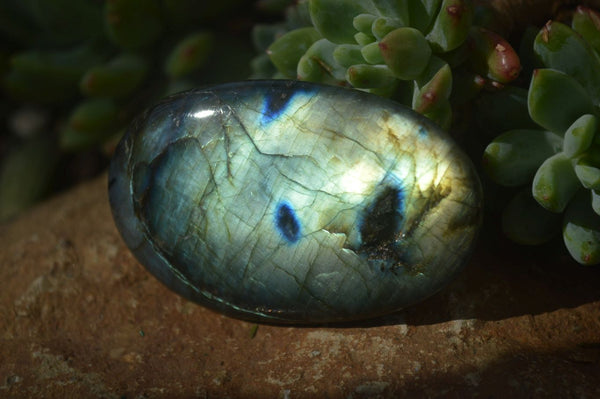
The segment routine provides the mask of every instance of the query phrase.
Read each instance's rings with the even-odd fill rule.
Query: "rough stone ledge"
[[[220,397],[239,398],[274,397],[383,398],[403,396],[430,397],[600,397],[600,268],[582,268],[563,255],[557,256],[549,247],[541,249],[516,248],[493,234],[487,234],[464,273],[444,291],[421,304],[384,319],[349,326],[297,328],[251,324],[222,316],[179,298],[150,276],[135,260],[118,235],[110,214],[105,176],[50,201],[0,228],[0,338],[0,397],[94,397],[103,398]]]

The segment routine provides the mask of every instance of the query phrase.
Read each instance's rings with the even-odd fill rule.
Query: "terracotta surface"
[[[424,303],[392,316],[360,325],[303,328],[256,325],[222,316],[179,298],[154,279],[135,260],[121,240],[111,219],[104,177],[54,199],[0,229],[0,397],[51,397],[154,398],[163,397],[238,398],[273,397],[384,398],[403,395],[437,397],[600,397],[600,268],[582,268],[563,255],[541,255],[549,250],[522,250],[498,238],[483,239],[466,271],[444,291]]]

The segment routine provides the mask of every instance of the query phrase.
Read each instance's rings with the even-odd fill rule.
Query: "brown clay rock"
[[[0,229],[0,397],[192,398],[295,398],[318,397],[338,398],[445,397],[600,397],[600,269],[578,267],[568,256],[545,255],[549,250],[519,249],[491,234],[485,234],[465,272],[442,292],[423,303],[392,316],[362,324],[304,328],[255,325],[223,316],[177,297],[146,272],[124,245],[113,223],[107,199],[106,176],[49,201]]]

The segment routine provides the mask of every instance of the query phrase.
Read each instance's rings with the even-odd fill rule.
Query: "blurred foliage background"
[[[0,75],[2,95],[0,101],[0,221],[9,219],[51,193],[55,193],[100,173],[105,169],[112,151],[133,116],[158,99],[171,93],[212,83],[247,79],[250,74],[250,59],[254,54],[249,33],[255,23],[275,21],[290,1],[253,2],[241,0],[200,1],[196,0],[1,0],[0,5]]]

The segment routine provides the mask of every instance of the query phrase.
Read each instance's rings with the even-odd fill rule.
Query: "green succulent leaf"
[[[142,83],[146,76],[148,70],[148,66],[145,59],[135,54],[121,54],[106,64],[93,67],[87,71],[80,81],[80,89],[82,93],[88,96],[101,97],[122,97],[131,93]]]
[[[579,263],[583,265],[595,265],[600,263],[600,216],[592,208],[588,190],[581,190],[569,205],[565,214],[563,226],[563,239],[568,250],[572,257]]]
[[[384,60],[379,47],[379,43],[375,42],[362,46],[361,53],[364,59],[370,64],[383,64]]]
[[[288,78],[297,78],[297,69],[298,63],[302,57],[313,44],[322,38],[320,34],[312,27],[307,27],[291,31],[285,34],[275,41],[266,51],[272,62],[281,73]]]
[[[341,44],[355,44],[354,36],[356,32],[353,24],[355,16],[362,14],[377,14],[377,10],[373,6],[371,1],[363,0],[309,0],[309,10],[313,24],[317,31],[325,38],[334,43]]]
[[[337,48],[335,44],[326,39],[321,39],[314,43],[299,60],[297,68],[297,75],[300,80],[333,84],[339,84],[345,81],[346,75],[346,69],[337,64],[333,56],[333,51]]]
[[[411,100],[406,100],[406,98],[409,98],[409,89],[407,86],[408,82],[399,80],[394,78],[394,79],[390,85],[377,88],[372,88],[364,89],[365,91],[378,96],[388,98],[392,98],[396,101],[402,104],[409,104]]]
[[[103,131],[114,126],[118,112],[118,108],[116,104],[112,99],[92,99],[86,100],[77,106],[73,111],[68,121],[68,125],[75,130],[83,132],[98,132]]]
[[[573,77],[589,94],[596,105],[600,105],[600,59],[590,46],[584,39],[569,27],[558,22],[550,21],[545,26],[538,34],[534,42],[534,51],[542,60],[547,67],[563,72]]]
[[[436,52],[447,52],[453,50],[462,44],[468,36],[471,27],[473,16],[473,9],[471,1],[465,0],[444,0],[439,11],[432,28],[427,35],[426,38]]]
[[[394,83],[395,77],[386,65],[374,65],[360,64],[358,65],[354,65],[348,68],[346,75],[346,79],[354,88],[377,88],[386,87]]]
[[[343,44],[336,47],[333,52],[333,58],[339,65],[347,68],[353,65],[367,63],[362,54],[362,46],[358,45]]]
[[[594,114],[594,108],[593,103],[585,89],[572,77],[562,72],[551,69],[536,69],[529,87],[528,104],[530,116],[538,124],[546,129],[562,135],[574,121],[584,114]]]
[[[362,46],[365,46],[372,43],[375,43],[376,41],[375,37],[369,34],[363,33],[364,32],[359,32],[354,35],[355,42]]]
[[[406,80],[411,80],[420,76],[429,63],[432,51],[423,34],[414,28],[404,27],[395,30],[386,35],[379,44],[381,52],[386,64],[399,79]]]
[[[507,41],[497,34],[480,27],[472,27],[469,33],[469,44],[472,49],[471,56],[471,66],[476,72],[493,80],[503,83],[507,83],[517,78],[521,69],[520,59],[516,52]]]
[[[399,19],[399,20],[403,21],[403,25],[407,25],[409,18],[409,8],[407,3],[411,2],[392,0],[371,0],[374,6],[377,10],[379,15],[386,16]]]
[[[373,23],[377,18],[377,16],[372,14],[360,14],[355,16],[353,20],[353,25],[356,30],[364,33],[371,34],[371,28]]]
[[[432,54],[427,65],[421,74],[416,78],[414,82],[417,88],[420,89],[435,79],[441,80],[444,84],[439,87],[439,91],[437,92],[441,97],[448,98],[452,90],[452,72],[447,62],[441,58]]]
[[[213,44],[213,37],[211,33],[205,32],[196,32],[185,37],[178,43],[168,56],[165,62],[164,67],[165,74],[172,79],[180,78],[197,70],[204,65],[210,54]]]
[[[441,105],[445,108],[452,89],[452,74],[450,66],[437,57],[431,57],[431,61],[423,74],[424,76],[417,79],[413,97],[412,108],[419,113],[426,114],[433,112],[437,107]]]
[[[285,23],[289,30],[291,30],[312,25],[312,22],[309,9],[309,0],[294,0],[290,2],[294,4],[294,7],[289,7],[290,0],[285,0],[288,2],[288,6],[284,13],[286,18]],[[245,0],[238,0],[243,1]]]
[[[66,151],[72,151],[84,149],[100,143],[115,133],[118,120],[118,108],[116,104],[113,100],[105,98],[98,98],[84,101],[75,108],[70,116],[66,127],[60,132],[59,141],[60,148]]]
[[[547,210],[558,213],[563,212],[569,202],[581,186],[579,181],[574,171],[571,159],[561,152],[549,158],[540,166],[535,175],[533,181],[532,190],[534,198]]]
[[[560,214],[550,212],[541,207],[533,197],[529,189],[523,189],[516,194],[503,211],[502,220],[502,226],[504,234],[516,243],[527,245],[539,245],[549,241],[560,233],[561,229],[561,220],[562,218]]]
[[[59,147],[62,151],[69,152],[75,152],[87,150],[96,146],[97,146],[106,141],[116,134],[116,131],[94,132],[84,132],[78,131],[66,125],[59,133]]]
[[[591,190],[591,194],[592,200],[591,204],[593,209],[596,214],[600,215],[600,192],[596,190]]]
[[[269,58],[266,54],[262,54],[255,57],[250,61],[250,68],[252,69],[252,73],[250,74],[249,79],[277,79],[272,75],[280,74],[275,67]],[[286,79],[286,77],[282,75],[281,79]]]
[[[568,129],[565,134],[564,139],[563,152],[569,157],[573,157],[579,155],[588,149],[592,143],[597,130],[597,119],[594,115],[586,114],[576,120]]]
[[[387,34],[396,29],[401,27],[408,26],[401,20],[396,18],[382,17],[378,17],[373,23],[371,27],[371,31],[373,36],[379,41],[383,39]]]
[[[582,185],[587,189],[600,190],[600,165],[591,158],[591,156],[582,156],[577,162],[574,169],[577,176]]]
[[[417,1],[407,1],[408,5],[409,21],[410,26],[424,32],[428,31],[439,11],[442,0],[419,0]]]
[[[548,158],[559,152],[562,147],[562,138],[552,132],[537,130],[512,130],[504,133],[494,139],[485,149],[483,157],[483,166],[485,171],[496,183],[506,186],[512,187],[524,185],[531,181],[539,167]]]
[[[252,42],[253,46],[259,53],[266,52],[269,46],[276,41],[276,39],[282,36],[288,32],[288,31],[284,23],[280,23],[278,24],[257,24],[253,26],[251,34]]]
[[[585,6],[578,6],[573,16],[572,23],[572,28],[583,37],[584,40],[594,48],[596,52],[600,52],[600,13]]]
[[[163,25],[160,7],[157,0],[113,0],[105,2],[105,13],[106,27],[109,38],[116,44],[121,47],[127,49],[138,49],[147,47],[156,41],[163,31]]]
[[[38,102],[58,104],[74,97],[78,94],[78,83],[85,72],[91,67],[103,62],[106,50],[101,46],[89,45],[85,44],[68,50],[47,51],[31,50],[15,54],[10,61],[11,71],[5,76],[4,86],[10,94],[19,99]]]

